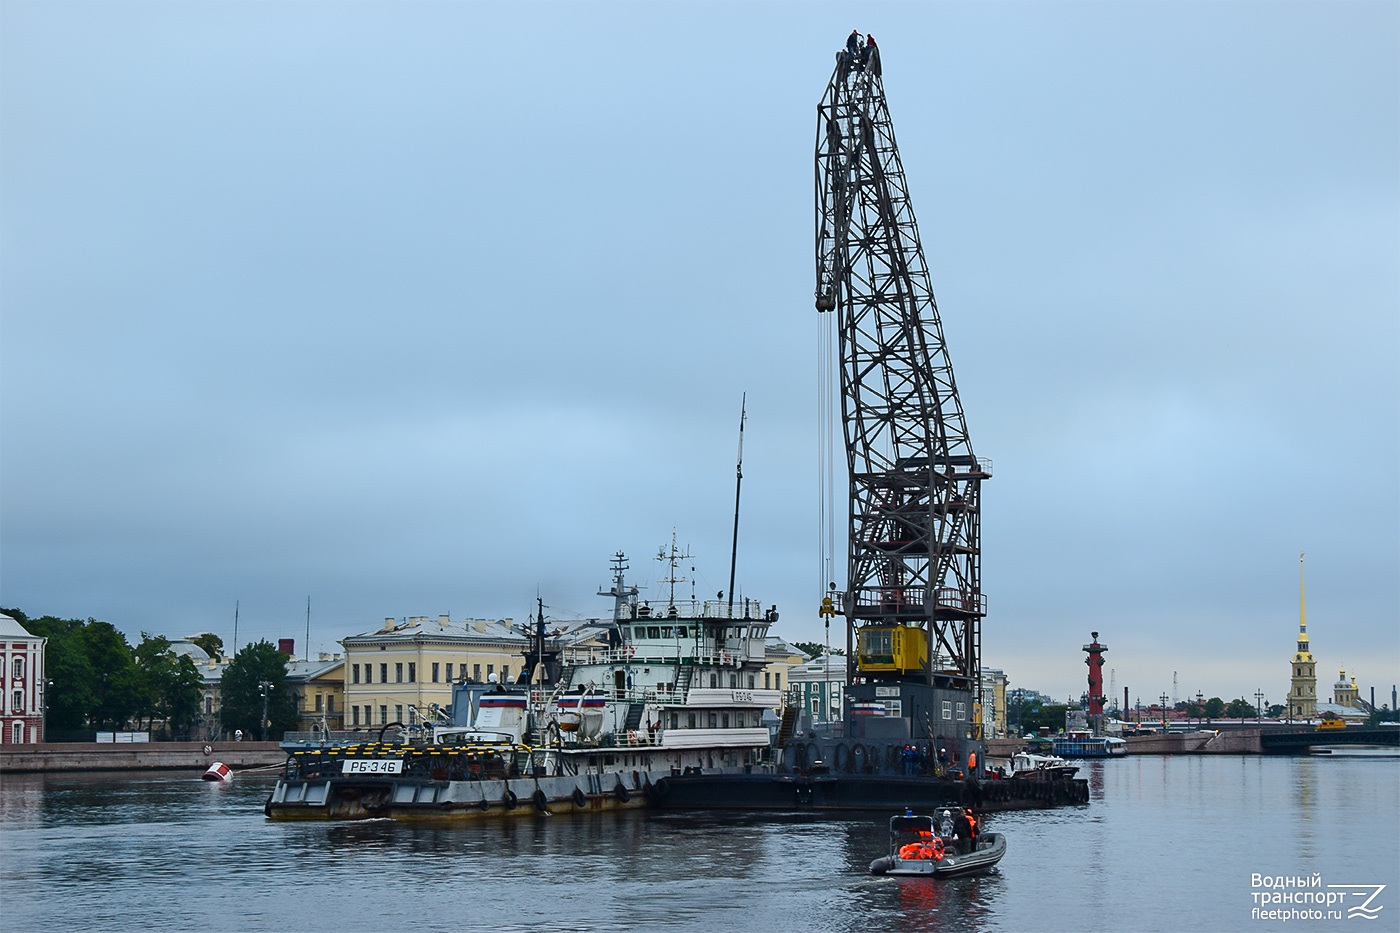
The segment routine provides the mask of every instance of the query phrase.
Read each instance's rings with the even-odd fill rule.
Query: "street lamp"
[[[1167,707],[1168,695],[1164,692],[1160,697],[1162,712],[1162,730],[1164,734],[1168,732],[1167,711]]]
[[[42,692],[41,701],[41,723],[40,742],[48,742],[47,727],[47,713],[49,702],[49,692],[54,683],[50,678],[39,681]]]
[[[1196,697],[1198,728],[1203,724],[1204,711],[1203,700],[1203,694],[1198,690]]]
[[[1263,696],[1262,689],[1258,689],[1254,695],[1256,699],[1257,722],[1262,722],[1262,704]]]
[[[260,741],[266,741],[266,732],[268,712],[268,704],[269,696],[272,686],[272,682],[264,680],[259,682],[260,690],[263,701],[262,717],[260,721]]]

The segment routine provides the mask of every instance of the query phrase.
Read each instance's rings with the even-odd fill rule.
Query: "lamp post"
[[[1202,692],[1198,691],[1196,698],[1198,729],[1203,724],[1204,712],[1203,700],[1204,700]]]
[[[1162,730],[1164,734],[1168,732],[1167,708],[1168,696],[1165,692],[1160,696],[1160,700],[1162,709]]]
[[[1262,704],[1263,696],[1262,689],[1258,689],[1254,695],[1256,699],[1257,722],[1262,722]]]
[[[259,729],[260,741],[266,741],[266,734],[269,694],[273,685],[270,681],[262,680],[259,684],[263,702],[262,716]]]
[[[49,702],[49,692],[54,683],[53,679],[44,679],[38,682],[42,690],[41,703],[41,723],[40,742],[48,742],[47,729],[47,713]]]

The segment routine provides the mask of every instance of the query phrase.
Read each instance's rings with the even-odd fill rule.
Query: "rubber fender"
[[[548,798],[543,790],[537,788],[532,795],[532,802],[537,809],[544,812],[548,812]]]
[[[587,805],[587,796],[581,789],[576,787],[572,794],[572,800],[575,806],[581,808]]]
[[[503,806],[508,810],[514,809],[517,805],[518,799],[515,793],[507,788],[503,796],[502,801]]]
[[[630,792],[620,779],[614,791],[614,795],[617,800],[622,803],[627,803],[630,799]]]

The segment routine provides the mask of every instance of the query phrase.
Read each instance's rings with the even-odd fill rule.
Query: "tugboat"
[[[890,820],[890,853],[873,861],[870,866],[871,874],[922,877],[949,878],[984,871],[995,865],[1005,853],[1007,845],[1005,835],[998,833],[977,833],[971,812],[951,805],[942,810],[939,818],[907,812]]]
[[[669,599],[655,609],[625,580],[626,558],[620,551],[613,559],[613,587],[599,594],[613,598],[613,616],[567,646],[545,631],[542,603],[534,625],[521,683],[456,684],[450,721],[400,731],[397,738],[361,744],[291,747],[284,771],[263,809],[276,820],[426,819],[640,807],[667,778],[688,773],[741,774],[762,763],[772,750],[763,712],[779,706],[779,690],[759,689],[767,632],[779,614],[753,600],[685,600],[676,598],[677,564],[685,558],[673,541],[669,553],[663,548],[658,558],[669,564]]]

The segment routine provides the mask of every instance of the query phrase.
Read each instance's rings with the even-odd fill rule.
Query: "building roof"
[[[477,642],[503,641],[524,642],[526,637],[523,631],[509,618],[501,620],[473,619],[453,621],[445,614],[435,617],[419,616],[400,621],[388,618],[380,628],[345,637],[340,643],[344,646],[355,643],[372,644],[434,640]]]
[[[0,637],[9,638],[35,638],[36,636],[29,632],[14,618],[0,612]]]

